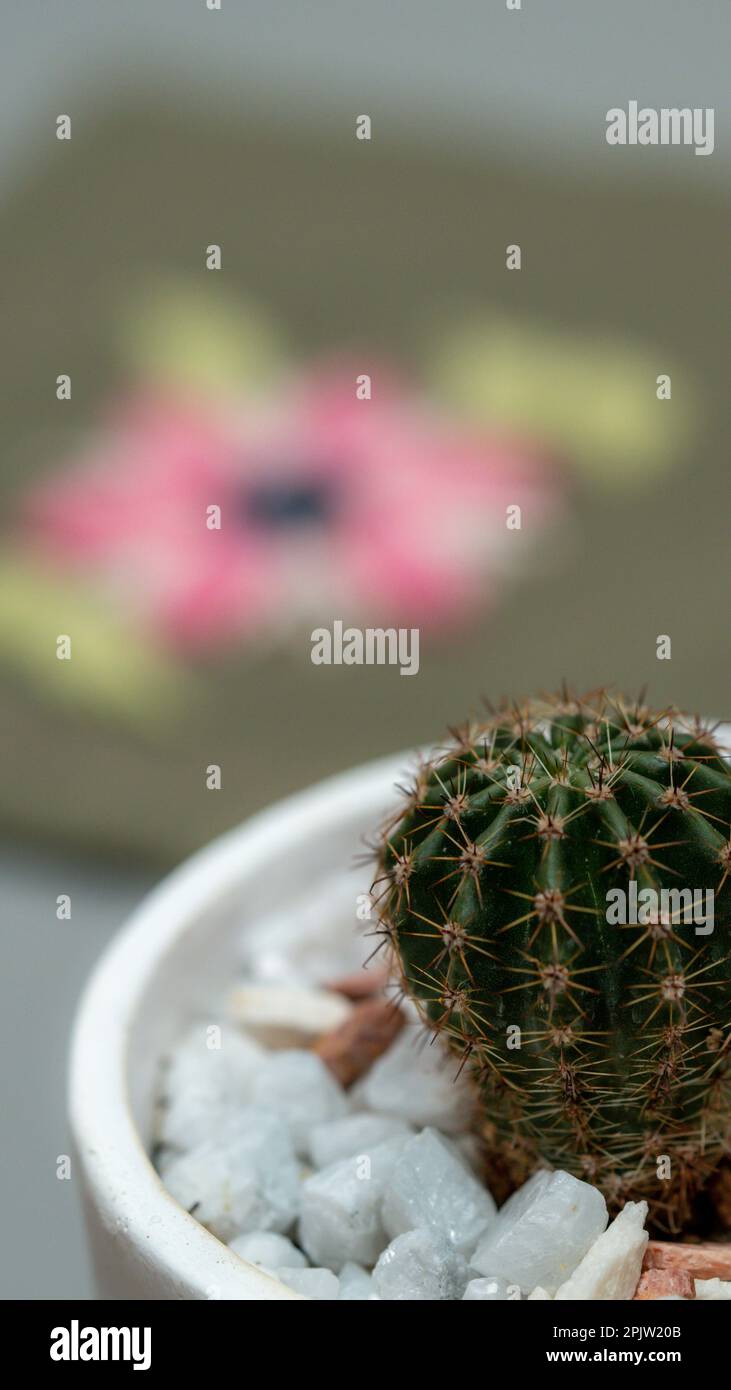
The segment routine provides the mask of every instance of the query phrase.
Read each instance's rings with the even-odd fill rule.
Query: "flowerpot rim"
[[[365,810],[372,804],[376,816],[386,807],[395,783],[413,762],[414,754],[401,754],[372,761],[329,778],[277,802],[211,842],[172,871],[145,898],[100,957],[82,994],[73,1027],[69,1069],[69,1114],[75,1150],[83,1171],[87,1195],[108,1236],[132,1245],[140,1259],[161,1274],[170,1297],[258,1300],[301,1299],[300,1295],[231,1252],[168,1193],[151,1162],[133,1116],[129,1092],[128,1051],[136,1013],[148,986],[173,945],[196,927],[205,908],[232,893],[249,868],[260,867],[290,837],[328,829],[352,808],[354,797]]]

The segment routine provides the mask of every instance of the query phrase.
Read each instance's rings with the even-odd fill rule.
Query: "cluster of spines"
[[[446,1036],[483,1089],[488,1127],[519,1173],[540,1158],[592,1178],[613,1198],[647,1194],[670,1227],[683,1223],[692,1196],[731,1145],[728,1005],[731,997],[727,944],[731,834],[731,777],[710,728],[671,709],[656,713],[601,691],[577,700],[564,691],[559,697],[492,710],[487,719],[453,731],[449,744],[418,769],[398,814],[382,833],[375,890],[380,919],[378,930],[391,946],[404,988],[416,999],[428,1025]],[[713,888],[716,904],[714,933],[695,944],[676,921],[657,918],[625,928],[606,928],[606,885],[632,882]],[[513,1016],[520,1024],[520,1049],[511,1052],[505,1040]],[[662,1154],[671,1159],[671,1179],[658,1178],[657,1163]]]

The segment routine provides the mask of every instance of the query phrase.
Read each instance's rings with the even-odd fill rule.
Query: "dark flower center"
[[[237,509],[242,519],[256,526],[273,530],[282,530],[326,525],[332,518],[337,506],[337,492],[332,480],[314,477],[284,476],[255,482],[247,487],[240,496]]]

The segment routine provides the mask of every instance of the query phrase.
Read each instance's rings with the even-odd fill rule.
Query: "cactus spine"
[[[602,691],[580,698],[562,696],[502,708],[455,733],[449,746],[421,766],[398,814],[383,831],[374,896],[404,987],[431,1028],[444,1035],[481,1088],[484,1133],[514,1183],[542,1160],[596,1183],[615,1206],[626,1198],[648,1197],[656,1224],[677,1231],[690,1217],[694,1197],[731,1149],[731,971],[727,933],[731,914],[731,770],[705,726],[673,710],[657,712]]]

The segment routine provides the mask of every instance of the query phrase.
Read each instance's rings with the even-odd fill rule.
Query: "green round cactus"
[[[384,828],[374,891],[382,929],[393,950],[403,985],[431,1027],[447,1038],[482,1090],[484,1131],[513,1183],[542,1160],[596,1183],[614,1204],[628,1197],[650,1199],[655,1223],[675,1231],[688,1221],[695,1196],[731,1148],[731,966],[727,931],[731,914],[731,768],[721,755],[710,729],[674,710],[656,712],[601,691],[580,699],[568,695],[502,708],[453,734],[450,744],[421,766],[398,815]]]

